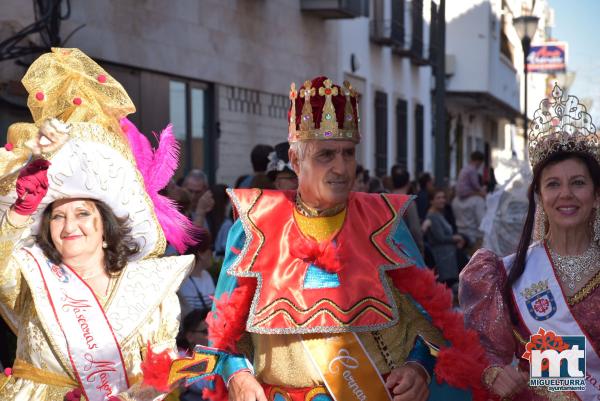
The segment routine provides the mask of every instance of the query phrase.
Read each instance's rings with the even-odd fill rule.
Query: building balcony
[[[325,19],[345,19],[368,16],[369,4],[369,0],[301,0],[300,3],[301,7],[301,11],[315,15]]]
[[[429,64],[429,36],[424,33],[425,23],[423,4],[423,0],[413,0],[408,2],[403,0],[395,0],[392,4],[392,19],[374,18],[370,21],[370,38],[372,42],[385,46],[390,46],[394,54],[401,57],[409,58],[413,65],[421,66]],[[384,15],[383,10],[375,10],[374,15]]]
[[[418,66],[423,66],[427,65],[431,62],[428,57],[425,53],[424,41],[422,37],[413,37],[410,48],[409,55],[412,64]]]
[[[502,23],[502,15],[497,14],[489,1],[484,1],[473,7],[458,3],[446,9],[446,50],[447,60],[451,59],[453,67],[447,83],[447,97],[460,97],[462,101],[469,97],[471,102],[469,106],[478,109],[492,116],[514,119],[520,115],[520,91],[521,86],[519,71],[523,66],[516,66],[511,56],[510,48],[521,48],[516,34],[508,36],[503,32],[507,25]],[[486,39],[482,40],[481,33],[486,33]],[[510,39],[511,43],[502,42]]]
[[[515,68],[504,55],[499,58],[495,55],[488,60],[481,58],[479,71],[466,74],[458,74],[450,79],[446,94],[449,101],[455,104],[461,104],[465,107],[498,118],[505,118],[513,120],[521,115],[520,108],[520,95],[518,74]],[[453,55],[449,55],[451,59],[456,59],[457,65],[462,62]],[[489,69],[489,74],[480,72]]]
[[[395,47],[397,46],[401,46],[404,40],[404,28],[402,24],[393,20],[374,19],[370,21],[370,38],[372,42],[382,45]]]

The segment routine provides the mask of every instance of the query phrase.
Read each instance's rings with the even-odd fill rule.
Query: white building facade
[[[338,50],[339,80],[348,79],[361,93],[362,142],[358,160],[368,169],[380,176],[388,174],[392,165],[399,164],[408,169],[414,178],[421,171],[431,171],[433,160],[432,119],[431,95],[432,83],[429,53],[429,41],[432,6],[436,8],[436,3],[429,0],[371,0],[369,17],[340,21],[338,27],[338,38],[340,45]]]
[[[524,92],[524,80],[523,73],[524,59],[522,45],[513,24],[513,18],[531,13],[531,2],[518,0],[465,0],[458,2],[448,2],[446,12],[447,96],[446,101],[450,124],[449,128],[451,177],[456,177],[462,166],[468,162],[470,153],[475,150],[483,151],[490,166],[494,166],[498,159],[515,157],[522,160],[526,158],[526,152],[523,128]],[[528,114],[530,119],[544,93],[540,86],[540,77],[528,73]],[[534,13],[541,18],[533,43],[543,41],[550,14],[547,1],[537,1]]]
[[[374,174],[385,175],[393,164],[402,163],[414,174],[432,168],[433,158],[432,144],[431,71],[429,64],[429,24],[433,0],[277,0],[261,1],[182,0],[120,1],[98,0],[94,1],[71,1],[70,17],[61,22],[60,36],[64,38],[77,27],[83,26],[66,43],[66,47],[77,47],[102,64],[127,90],[138,110],[131,118],[148,136],[171,122],[182,145],[181,174],[192,168],[205,169],[214,182],[233,185],[237,176],[251,172],[250,151],[258,143],[274,145],[287,139],[288,90],[292,80],[299,85],[307,79],[326,74],[336,82],[348,79],[361,94],[361,114],[363,141],[359,149],[359,161]],[[27,120],[26,94],[18,82],[27,69],[10,60],[0,62],[0,127],[4,133],[10,122]],[[35,21],[32,3],[18,0],[5,0],[0,22],[3,39]],[[26,39],[33,44],[41,43],[38,34]],[[19,59],[25,64],[32,62],[31,56]]]
[[[213,181],[232,185],[238,175],[251,173],[250,151],[255,144],[275,144],[287,140],[288,91],[292,81],[301,82],[319,75],[326,75],[337,78],[339,49],[336,22],[329,18],[351,18],[366,13],[366,0],[333,1],[289,0],[250,1],[192,0],[71,1],[70,18],[61,22],[61,37],[65,38],[73,29],[85,25],[68,40],[67,47],[78,47],[105,67],[126,88],[138,110],[131,118],[149,136],[171,122],[182,145],[182,173],[192,168],[206,169]],[[3,136],[9,123],[30,118],[26,106],[26,94],[19,83],[27,66],[15,66],[14,60],[0,62],[0,114],[7,117],[2,120]],[[4,37],[16,34],[19,30],[35,21],[32,3],[18,0],[3,1],[0,29]],[[34,35],[26,40],[39,45],[40,36]],[[26,64],[31,62],[32,56],[20,59]]]

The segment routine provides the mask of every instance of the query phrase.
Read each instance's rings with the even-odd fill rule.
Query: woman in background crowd
[[[184,319],[191,311],[199,309],[210,309],[212,306],[212,297],[214,296],[215,286],[213,279],[208,271],[212,266],[212,239],[210,233],[206,230],[201,230],[197,236],[199,243],[187,249],[186,254],[191,254],[195,256],[195,263],[193,269],[190,274],[182,283],[179,289],[178,293],[181,305],[181,315]]]
[[[430,208],[425,219],[432,222],[426,232],[426,238],[434,259],[435,265],[438,275],[438,280],[445,283],[456,291],[459,273],[457,263],[457,248],[462,248],[464,245],[464,239],[459,235],[454,234],[451,226],[444,216],[445,207],[447,203],[445,191],[440,189],[434,190]]]

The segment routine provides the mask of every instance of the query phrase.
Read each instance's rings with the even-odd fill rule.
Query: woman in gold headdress
[[[600,167],[599,138],[590,116],[574,96],[565,96],[559,87],[555,86],[551,98],[544,100],[534,116],[529,134],[529,154],[533,169],[533,178],[528,192],[529,208],[517,252],[503,259],[484,249],[478,251],[461,274],[459,296],[466,324],[478,331],[491,364],[483,374],[483,380],[495,394],[515,400],[597,400],[600,395],[600,217]],[[569,374],[578,373],[573,378],[579,381],[579,388],[553,389],[535,382],[538,377],[551,377],[556,374],[553,361],[543,364],[531,356],[550,348],[558,352],[574,350],[575,342],[581,340],[579,351],[585,346],[585,358],[575,359],[576,363],[569,362]],[[561,336],[574,336],[567,341]]]
[[[18,337],[16,359],[10,376],[0,378],[0,399],[20,401],[38,400],[71,401],[85,397],[88,401],[117,400],[160,400],[165,396],[161,392],[141,385],[142,365],[149,347],[154,350],[175,349],[175,338],[178,330],[179,304],[176,291],[192,264],[193,257],[156,258],[163,253],[167,236],[176,243],[190,242],[186,234],[173,228],[173,221],[184,221],[158,196],[157,179],[146,173],[139,152],[152,159],[152,150],[143,148],[144,142],[129,124],[118,121],[135,110],[123,87],[78,49],[54,49],[33,63],[22,81],[30,94],[28,102],[35,124],[15,124],[9,128],[8,143],[0,154],[0,313]],[[127,133],[120,124],[131,129]],[[170,222],[169,230],[162,230]]]

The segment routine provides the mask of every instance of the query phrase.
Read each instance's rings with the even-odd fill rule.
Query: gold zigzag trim
[[[391,258],[384,250],[379,247],[379,245],[375,239],[378,236],[390,226],[394,222],[397,217],[397,213],[394,209],[390,202],[385,195],[381,195],[392,214],[392,218],[388,221],[380,228],[373,233],[370,238],[371,242],[382,255],[392,264],[396,264],[396,261]]]
[[[280,310],[276,311],[264,319],[255,323],[254,326],[261,326],[275,318],[275,316],[281,314],[285,315],[285,316],[290,323],[298,327],[304,327],[308,325],[322,314],[327,314],[334,320],[343,325],[351,325],[363,315],[370,311],[377,313],[385,318],[389,321],[392,318],[373,306],[370,305],[366,307],[349,321],[347,322],[340,319],[327,309],[323,309],[318,311],[309,318],[309,319],[302,323],[296,322],[295,320],[287,310]]]
[[[594,277],[587,282],[585,286],[581,288],[578,292],[571,297],[568,298],[568,305],[572,306],[580,302],[589,296],[596,288],[600,286],[600,271],[598,271]]]
[[[307,309],[300,309],[289,300],[286,298],[281,298],[277,299],[268,305],[264,307],[259,311],[256,312],[256,315],[262,314],[269,309],[274,308],[276,304],[283,303],[288,304],[291,308],[300,313],[307,313],[311,312],[317,308],[324,303],[331,305],[339,312],[344,313],[348,313],[360,307],[367,302],[372,301],[373,303],[381,305],[388,309],[392,309],[389,305],[375,298],[371,297],[367,297],[362,299],[356,303],[350,308],[346,310],[343,309],[333,301],[328,299],[322,299],[317,302]]]

